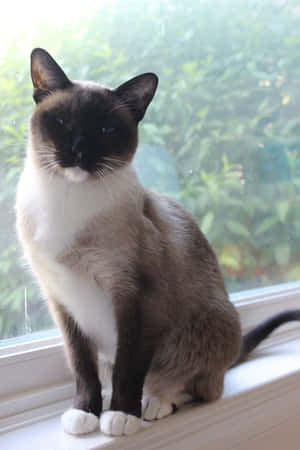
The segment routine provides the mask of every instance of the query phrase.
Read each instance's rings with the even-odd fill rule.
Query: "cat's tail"
[[[249,354],[254,349],[277,328],[283,324],[292,321],[300,321],[300,309],[295,310],[290,310],[282,312],[266,320],[253,329],[243,336],[242,344],[240,354],[233,367],[239,364],[245,360]]]

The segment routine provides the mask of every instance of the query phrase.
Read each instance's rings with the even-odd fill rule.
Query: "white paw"
[[[143,419],[149,421],[153,420],[160,419],[169,415],[172,414],[174,409],[172,404],[158,397],[144,397],[142,401],[142,413]]]
[[[114,436],[128,435],[136,433],[141,427],[142,423],[141,419],[135,416],[124,413],[120,411],[106,411],[101,414],[100,420],[100,428],[103,433]]]
[[[73,408],[67,411],[62,415],[61,420],[64,431],[69,434],[78,435],[89,433],[93,431],[99,427],[98,417],[92,413],[88,413],[82,410]]]

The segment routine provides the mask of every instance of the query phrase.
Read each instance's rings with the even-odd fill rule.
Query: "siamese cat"
[[[142,420],[153,420],[168,416],[182,404],[192,401],[212,402],[222,395],[225,372],[234,364],[241,360],[278,325],[287,321],[300,319],[300,311],[289,311],[267,321],[242,339],[238,312],[229,300],[215,254],[190,213],[166,196],[147,190],[140,182],[132,164],[138,141],[138,126],[157,88],[158,78],[154,73],[141,74],[113,89],[91,82],[71,81],[50,55],[44,49],[35,49],[31,56],[31,71],[36,107],[30,119],[27,154],[24,169],[19,182],[16,202],[18,235],[27,259],[63,335],[68,358],[76,380],[76,394],[73,408],[64,413],[62,420],[64,431],[73,434],[84,434],[99,428],[108,435],[129,435],[139,430]],[[112,368],[112,391],[105,411],[98,365],[100,355]]]

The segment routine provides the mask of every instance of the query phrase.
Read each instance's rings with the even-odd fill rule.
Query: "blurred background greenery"
[[[22,168],[25,153],[27,120],[33,108],[29,64],[30,51],[34,46],[44,47],[55,57],[71,78],[95,80],[114,87],[142,72],[153,71],[160,77],[159,89],[140,129],[140,147],[136,160],[138,170],[146,186],[170,194],[194,214],[217,254],[230,292],[293,281],[300,279],[300,21],[300,8],[298,0],[186,0],[166,0],[64,1],[53,0],[48,9],[36,1],[18,2],[11,0],[0,20],[0,200],[1,204],[0,265],[0,339],[21,335],[52,326],[45,306],[22,258],[14,230],[14,200],[17,181]]]

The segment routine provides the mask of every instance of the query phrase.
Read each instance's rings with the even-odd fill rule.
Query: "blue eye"
[[[102,127],[101,129],[101,133],[103,134],[110,135],[108,134],[113,134],[116,130],[115,128],[111,127]]]

